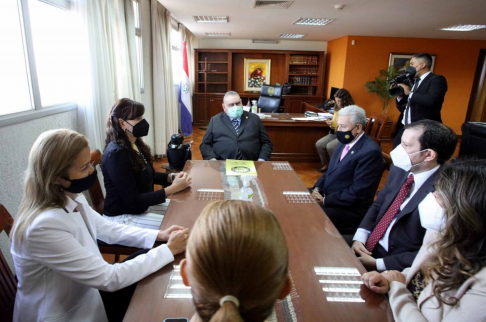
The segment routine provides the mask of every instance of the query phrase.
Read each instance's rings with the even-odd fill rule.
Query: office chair
[[[365,131],[370,137],[374,139],[376,143],[380,146],[381,144],[381,139],[383,134],[384,128],[388,119],[386,116],[374,114],[371,114],[371,115],[367,124]]]
[[[282,95],[282,87],[278,86],[270,85],[262,85],[261,95],[258,100],[257,104],[258,108],[260,108],[262,113],[275,113],[279,109]]]
[[[466,157],[466,156],[479,158],[486,159],[486,122],[465,122],[461,127],[462,135],[459,153],[459,157]]]
[[[14,305],[17,288],[17,280],[10,268],[2,252],[0,250],[0,321],[12,321],[13,317]],[[13,222],[13,218],[5,207],[0,203],[0,232],[5,231],[7,235],[9,235]]]

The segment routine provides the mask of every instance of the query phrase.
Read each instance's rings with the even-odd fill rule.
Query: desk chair
[[[282,95],[282,87],[278,86],[268,85],[262,85],[261,95],[258,100],[257,104],[258,108],[260,108],[262,113],[275,113],[279,109]]]
[[[370,118],[367,124],[365,131],[371,138],[373,138],[378,145],[381,145],[381,139],[383,134],[384,128],[388,119],[386,116],[374,114],[371,114]]]
[[[120,258],[120,255],[130,255],[135,252],[141,250],[137,248],[120,245],[111,245],[99,240],[97,241],[101,253],[110,254],[115,254],[115,262],[119,262]],[[103,214],[104,202],[104,198],[100,183],[98,179],[97,179],[94,185],[88,190],[91,200],[93,209],[101,215]],[[91,164],[96,168],[101,163],[102,155],[100,150],[96,149],[96,150],[91,151]]]
[[[0,321],[12,321],[13,317],[14,306],[17,287],[17,280],[10,268],[2,252],[0,250]],[[9,235],[13,224],[13,218],[5,207],[0,203],[0,233],[4,231]]]

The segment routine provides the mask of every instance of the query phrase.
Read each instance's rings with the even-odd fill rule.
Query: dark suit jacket
[[[340,142],[331,158],[327,172],[316,182],[315,187],[318,187],[320,192],[325,198],[323,208],[326,213],[338,229],[344,227],[342,223],[338,224],[333,218],[348,220],[349,224],[348,228],[356,228],[372,203],[384,169],[384,162],[380,147],[365,133],[348,152],[342,161],[339,160],[345,145]]]
[[[260,119],[257,115],[249,113],[245,111],[241,117],[241,121],[239,129],[239,134],[237,135],[233,125],[226,113],[222,112],[211,118],[208,128],[201,143],[200,148],[201,153],[204,160],[215,158],[219,160],[231,159],[235,159],[238,150],[241,152],[245,160],[257,160],[261,158],[266,160],[270,160],[273,145]]]
[[[442,123],[441,114],[440,114],[445,95],[448,89],[445,77],[431,73],[420,82],[418,89],[412,94],[410,105],[410,114],[412,123],[419,120],[428,119],[437,121]],[[396,103],[398,109],[401,113],[396,128],[396,134],[403,127],[402,120],[404,116],[405,109],[408,100],[408,96],[404,96],[400,101]]]
[[[421,225],[418,206],[425,196],[434,190],[434,185],[442,169],[440,168],[429,177],[400,212],[396,215],[396,220],[389,234],[389,245],[387,254],[376,254],[375,250],[380,246],[378,244],[373,253],[373,257],[383,258],[386,268],[390,270],[402,270],[411,266],[414,259],[422,245],[424,236],[426,231]],[[403,184],[410,173],[392,165],[386,185],[379,193],[378,197],[370,208],[359,227],[371,231],[373,230],[384,215],[393,202]]]

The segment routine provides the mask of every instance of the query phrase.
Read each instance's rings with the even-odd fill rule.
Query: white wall
[[[56,114],[41,118],[21,123],[0,127],[0,201],[14,217],[16,213],[23,193],[23,173],[27,166],[29,152],[34,142],[41,133],[51,129],[64,128],[77,130],[77,110],[72,110],[67,112]],[[0,247],[12,268],[13,266],[10,256],[8,238],[4,232],[0,236]]]
[[[309,51],[327,51],[327,42],[321,41],[308,41],[286,40],[279,40],[277,44],[253,44],[251,39],[199,39],[197,43],[194,44],[194,48],[215,49],[247,49],[270,50],[286,50]]]

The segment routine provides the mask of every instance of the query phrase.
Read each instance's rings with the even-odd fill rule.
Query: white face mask
[[[445,210],[440,206],[435,197],[433,193],[429,193],[418,206],[419,213],[422,227],[438,232],[445,227]]]
[[[390,155],[392,159],[393,165],[402,169],[407,172],[413,167],[425,162],[425,160],[419,163],[412,165],[411,161],[409,156],[418,153],[428,150],[429,149],[426,149],[409,154],[407,153],[401,144],[400,144],[392,151],[391,151]]]

